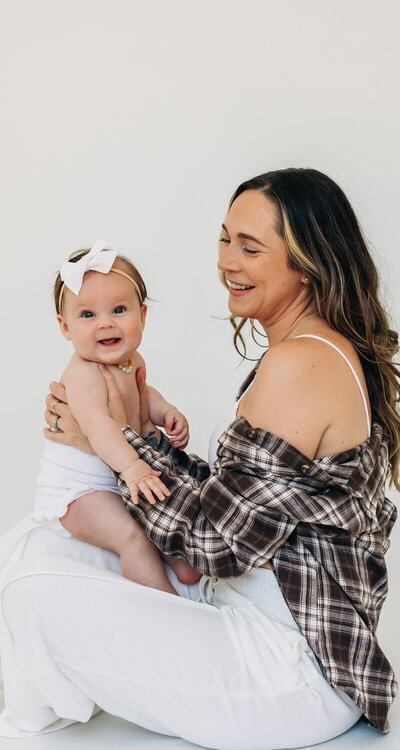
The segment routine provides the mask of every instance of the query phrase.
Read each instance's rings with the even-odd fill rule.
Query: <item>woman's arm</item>
[[[222,577],[237,576],[269,560],[295,529],[298,519],[283,509],[277,501],[280,494],[288,496],[287,486],[269,478],[265,470],[265,463],[273,459],[264,444],[271,437],[263,431],[258,431],[261,444],[258,449],[250,437],[256,433],[245,420],[236,421],[222,436],[219,452],[220,458],[208,479],[202,482],[179,472],[169,458],[148,446],[139,436],[127,427],[123,428],[124,435],[141,457],[159,471],[171,494],[162,504],[150,507],[143,504],[132,506],[128,490],[121,479],[117,477],[123,498],[129,510],[151,540],[166,554],[185,558],[201,573]],[[258,451],[260,459],[259,464],[253,462]],[[232,452],[234,446],[239,452]]]
[[[183,473],[184,457],[180,469],[166,456],[148,446],[130,428],[123,428],[124,435],[145,460],[160,471],[172,494],[163,505],[153,508],[131,507],[129,494],[121,481],[120,486],[123,497],[131,512],[157,546],[169,554],[184,557],[201,572],[211,575],[226,576],[238,575],[269,560],[292,533],[299,521],[321,522],[329,506],[327,497],[309,499],[304,489],[305,479],[300,482],[301,490],[296,485],[298,471],[306,472],[310,470],[312,462],[296,445],[265,429],[258,422],[254,428],[249,420],[241,418],[233,423],[221,437],[217,461],[209,478],[201,482]],[[291,421],[292,403],[302,399],[297,368],[289,367],[286,376],[278,359],[280,371],[279,385],[283,382],[290,395],[282,400],[281,409],[283,414],[282,429],[292,429],[298,442],[297,413]],[[265,401],[255,411],[254,420],[267,419]],[[262,390],[265,396],[266,379],[263,373],[258,377],[258,383],[263,382]],[[313,441],[321,428],[315,419]],[[308,412],[310,405],[307,401],[302,408]],[[255,409],[254,400],[250,400],[250,408]],[[173,456],[179,464],[179,456]],[[273,388],[276,382],[272,376]]]

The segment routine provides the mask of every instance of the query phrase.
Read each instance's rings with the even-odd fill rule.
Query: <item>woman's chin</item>
[[[239,317],[248,318],[252,317],[251,311],[247,305],[240,298],[236,298],[230,295],[228,303],[228,308],[232,315]]]

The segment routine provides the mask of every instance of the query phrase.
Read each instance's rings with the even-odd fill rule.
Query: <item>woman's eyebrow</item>
[[[238,237],[243,239],[247,239],[255,242],[258,244],[262,245],[263,247],[267,247],[266,245],[256,238],[252,236],[245,233],[238,233]],[[229,234],[228,230],[224,224],[222,224],[222,228]]]

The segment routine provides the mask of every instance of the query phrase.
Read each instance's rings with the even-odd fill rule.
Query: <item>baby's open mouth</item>
[[[103,339],[98,341],[97,343],[101,344],[102,346],[109,347],[114,345],[120,342],[121,339],[119,338],[106,338],[108,339]]]

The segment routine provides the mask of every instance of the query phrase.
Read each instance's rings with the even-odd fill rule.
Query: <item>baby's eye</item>
[[[82,312],[81,317],[86,318],[90,318],[94,316],[94,313],[91,311],[87,310]]]
[[[113,312],[118,314],[123,312],[126,311],[126,307],[121,305],[119,306],[117,306],[113,311]]]

